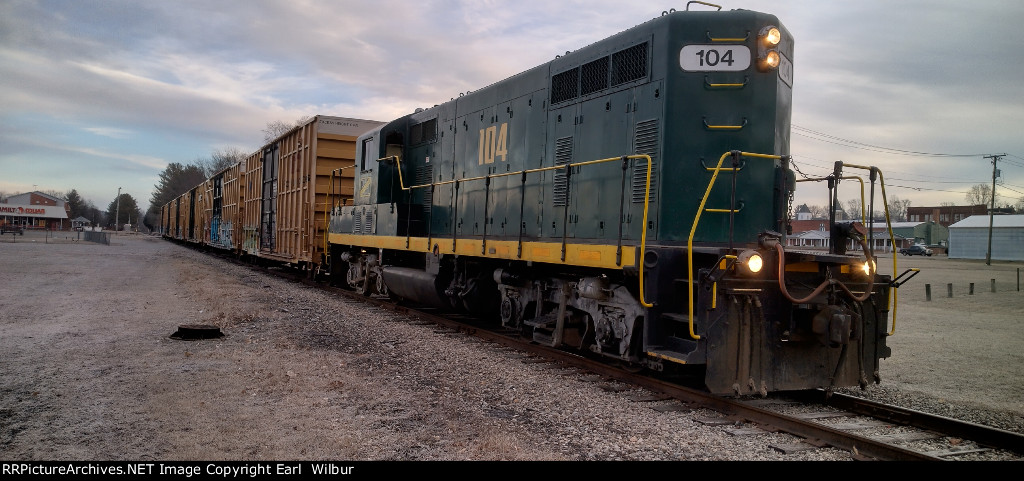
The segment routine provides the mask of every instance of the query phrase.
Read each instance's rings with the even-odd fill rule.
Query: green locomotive
[[[878,380],[878,362],[891,354],[886,344],[891,277],[877,274],[865,230],[858,224],[834,224],[831,252],[795,252],[785,246],[795,178],[788,165],[793,79],[793,38],[775,16],[740,9],[736,11],[674,11],[489,86],[384,124],[358,138],[353,205],[333,205],[328,236],[331,278],[367,294],[389,295],[422,304],[489,316],[541,343],[593,353],[659,370],[692,367],[703,369],[708,390],[718,393],[748,394],[782,390],[861,385]],[[859,240],[864,252],[846,255],[844,245]]]

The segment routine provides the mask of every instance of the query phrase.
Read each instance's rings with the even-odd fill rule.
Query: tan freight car
[[[212,180],[208,179],[193,189],[194,203],[194,208],[192,211],[194,217],[193,222],[194,226],[191,231],[191,235],[187,240],[190,242],[202,244],[208,244],[211,207],[211,199],[207,192],[211,189]]]
[[[203,235],[204,243],[212,247],[236,251],[240,251],[242,244],[242,219],[243,189],[242,184],[244,180],[245,161],[241,161],[215,174],[203,184],[204,233]]]
[[[167,236],[169,233],[170,220],[169,219],[170,203],[160,206],[159,228],[158,233],[163,236]]]
[[[241,192],[243,209],[241,235],[243,252],[260,258],[308,269],[314,273],[323,261],[330,202],[352,197],[352,168],[346,168],[354,165],[355,149],[358,136],[382,124],[377,121],[325,116],[317,116],[274,140],[247,158],[244,164],[244,187]]]
[[[175,239],[190,242],[194,241],[195,223],[195,217],[193,214],[195,210],[195,193],[198,188],[193,188],[181,195],[172,202],[175,219],[175,229],[171,234]]]

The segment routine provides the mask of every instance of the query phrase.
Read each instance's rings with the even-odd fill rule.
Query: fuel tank
[[[451,305],[444,293],[445,285],[439,285],[438,276],[419,269],[403,267],[385,266],[381,270],[386,285],[392,296],[395,296],[428,306],[451,310]]]

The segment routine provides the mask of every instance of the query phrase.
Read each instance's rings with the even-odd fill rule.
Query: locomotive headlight
[[[748,250],[739,254],[737,257],[738,264],[742,266],[749,274],[757,274],[764,268],[764,261],[760,254],[753,250]]]
[[[775,27],[766,27],[762,34],[765,42],[768,46],[775,46],[779,44],[782,38],[781,33],[779,29]]]
[[[759,70],[766,72],[775,71],[781,64],[782,60],[778,49],[779,49],[782,39],[782,35],[781,31],[778,27],[769,25],[762,28],[758,34],[758,56],[759,62],[758,66]]]
[[[870,276],[875,270],[875,265],[874,261],[866,261],[862,264],[861,269],[865,275]]]

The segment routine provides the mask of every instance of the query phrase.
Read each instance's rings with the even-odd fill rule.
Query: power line
[[[1011,188],[1006,187],[1004,183],[1003,185],[1000,186],[1003,187],[1004,190],[1009,190],[1018,194],[1020,194],[1024,195],[1024,192],[1019,191]]]
[[[938,184],[977,184],[983,181],[968,181],[964,180],[958,181],[941,181],[925,180],[907,179],[892,177],[888,177],[887,180],[893,180],[909,182],[924,182]]]
[[[1024,162],[1014,160],[1006,159],[1005,158],[1004,162],[1018,167],[1024,167]]]
[[[919,187],[886,183],[887,188],[903,188],[918,191],[928,191],[952,193],[965,195],[969,193],[969,191],[963,191],[923,187]],[[791,165],[794,169],[802,178],[807,179],[813,177],[802,171],[797,163],[791,159]],[[894,179],[889,180],[897,180],[915,182],[935,182],[933,181],[917,181],[906,179]],[[968,183],[975,185],[982,182],[948,182],[951,183]],[[827,173],[831,174],[833,170],[829,169]]]
[[[796,134],[805,137],[820,141],[864,150],[887,153],[898,155],[920,156],[931,157],[957,157],[961,158],[972,157],[982,157],[988,154],[983,153],[971,154],[959,154],[937,153],[922,152],[905,150],[869,144],[847,139],[816,131],[795,125],[791,125],[792,129],[798,131]],[[805,135],[798,132],[803,132],[812,135]]]
[[[856,149],[896,155],[949,158],[959,158],[982,157],[993,161],[993,172],[992,203],[994,207],[996,192],[996,178],[998,171],[995,165],[999,159],[1005,157],[1011,157],[1011,159],[1004,159],[1004,163],[1024,168],[1024,157],[1011,154],[957,154],[926,152],[898,149],[870,144],[847,139],[795,125],[791,125],[793,134],[813,140]],[[921,180],[898,178],[890,178],[890,180],[936,184],[969,184],[976,185],[982,183],[959,180],[942,181],[938,180]],[[970,192],[924,187],[918,187],[906,185],[888,184],[892,188],[901,188],[919,191],[946,192],[966,195]],[[1000,184],[1004,189],[1020,194],[1024,193],[1009,187],[1019,187]],[[805,179],[810,177],[800,170],[794,162],[793,167]],[[814,162],[806,162],[813,166],[831,172],[831,166],[824,167],[816,166]],[[825,163],[825,161],[804,156],[800,156],[802,161],[806,158]],[[944,177],[922,176],[923,177],[943,178]]]
[[[804,155],[794,155],[793,158],[798,158],[802,161],[817,167],[831,172],[834,166],[833,163]],[[886,172],[913,175],[924,178],[943,179],[954,179],[953,177],[922,175],[918,174],[915,172],[909,172],[887,169]],[[952,183],[967,183],[964,181],[934,181],[922,180],[919,182]],[[973,183],[981,183],[988,182],[986,178]]]

